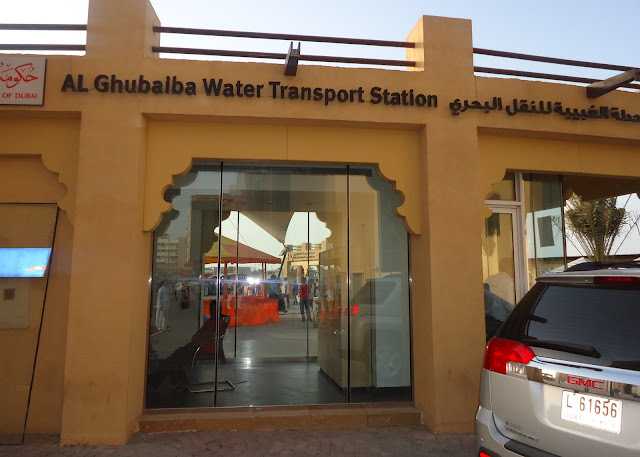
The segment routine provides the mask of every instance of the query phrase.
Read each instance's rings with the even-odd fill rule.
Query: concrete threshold
[[[417,425],[421,423],[421,412],[411,403],[365,403],[361,404],[341,404],[290,406],[274,406],[256,407],[193,409],[147,410],[139,420],[139,433],[158,433],[190,431],[257,430],[337,429],[364,427],[376,427]]]

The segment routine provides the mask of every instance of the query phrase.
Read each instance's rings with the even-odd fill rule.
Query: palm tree
[[[574,194],[567,201],[568,208],[565,212],[565,218],[567,224],[590,261],[605,261],[610,254],[615,240],[629,224],[630,215],[625,208],[616,207],[617,198],[613,197],[584,201],[578,195]]]

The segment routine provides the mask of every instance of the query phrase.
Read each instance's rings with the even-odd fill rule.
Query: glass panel
[[[165,193],[165,199],[174,205],[155,232],[147,408],[313,404],[347,402],[351,393],[355,401],[411,400],[411,387],[407,233],[394,211],[401,201],[390,185],[381,180],[372,167],[354,168],[349,216],[347,166],[304,166],[226,163],[222,164],[198,164]],[[352,220],[351,248],[349,252],[347,224]],[[348,270],[351,257],[352,274]]]
[[[321,337],[318,319],[318,284],[320,280],[320,265],[341,273],[334,275],[334,282],[346,271],[346,167],[308,167],[300,168],[282,165],[224,164],[223,168],[223,218],[229,212],[230,216],[222,223],[222,240],[237,236],[239,249],[227,259],[222,257],[223,265],[236,263],[241,274],[246,274],[253,284],[251,295],[239,294],[238,299],[223,291],[222,312],[233,316],[225,338],[225,349],[235,339],[236,358],[218,365],[218,378],[231,381],[236,387],[232,393],[217,395],[217,406],[283,405],[345,402],[346,393],[339,387],[347,387],[347,360],[340,358],[340,346],[325,349],[347,338],[339,319],[328,340]],[[343,305],[338,304],[337,309],[346,310],[346,293]],[[236,227],[229,223],[239,214]],[[336,359],[334,365],[326,359]],[[320,358],[319,347],[324,349]]]
[[[22,444],[33,375],[34,364],[49,272],[49,261],[53,243],[57,211],[57,205],[36,205],[2,204],[0,208],[0,346],[1,350],[0,355],[0,417],[0,444]]]
[[[482,237],[483,275],[485,311],[485,320],[487,335],[487,341],[491,338],[509,315],[515,304],[515,282],[513,232],[513,214],[494,213],[485,220],[485,231]]]
[[[372,167],[351,167],[349,179],[350,241],[349,245],[351,294],[350,307],[351,401],[411,401],[410,336],[408,274],[408,254],[407,233],[400,218],[394,214],[395,208],[402,203],[400,197],[393,192],[391,184],[383,181]]]
[[[189,388],[196,390],[203,388],[195,383],[207,382],[204,387],[212,388],[214,379],[216,346],[215,305],[215,297],[219,292],[217,256],[213,263],[207,255],[216,241],[215,230],[219,223],[220,164],[195,165],[187,175],[175,179],[175,185],[165,192],[165,200],[172,202],[173,209],[165,215],[155,233],[153,266],[146,408],[214,406],[213,394],[189,394]],[[197,362],[190,385],[191,370],[194,355],[200,346],[198,353],[202,362]]]
[[[564,268],[565,256],[563,234],[563,201],[560,175],[552,175],[524,174],[526,226],[529,289],[534,284],[537,276],[555,270],[561,272]]]
[[[504,177],[501,181],[492,185],[492,190],[485,198],[485,200],[499,200],[514,201],[516,200],[515,185],[515,172],[507,172]]]

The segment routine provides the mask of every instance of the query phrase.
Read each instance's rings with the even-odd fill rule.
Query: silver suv
[[[537,283],[521,301],[488,344],[483,368],[480,405],[476,418],[476,455],[484,457],[526,456],[531,457],[604,457],[640,457],[640,264],[585,264],[594,271],[571,271],[541,276]]]

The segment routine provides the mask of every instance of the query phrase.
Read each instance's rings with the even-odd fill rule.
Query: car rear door
[[[517,452],[522,445],[540,449],[555,455],[584,457],[610,455],[623,457],[640,456],[640,330],[640,287],[615,284],[583,286],[550,284],[540,284],[511,315],[497,337],[528,346],[536,356],[522,367],[500,373],[490,372],[491,405],[496,425],[501,433],[513,440],[510,446]]]

